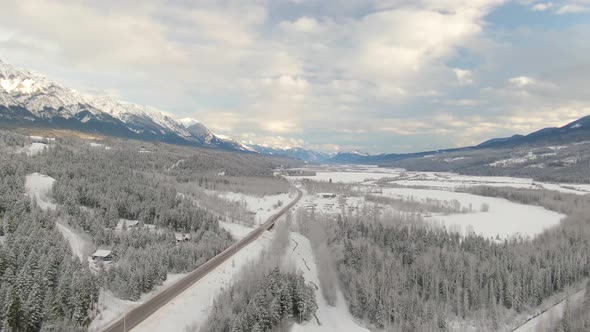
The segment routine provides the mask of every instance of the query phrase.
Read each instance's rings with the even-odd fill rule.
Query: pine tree
[[[44,300],[41,287],[38,283],[35,282],[32,288],[27,301],[27,318],[28,326],[27,330],[32,331],[38,331],[40,327],[43,320],[43,305]]]
[[[9,295],[6,301],[4,312],[5,314],[3,326],[4,325],[3,330],[8,331],[18,331],[24,328],[23,323],[24,314],[21,301],[14,287],[12,287],[8,293]]]

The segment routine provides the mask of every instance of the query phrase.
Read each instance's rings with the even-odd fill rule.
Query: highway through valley
[[[197,268],[185,277],[156,295],[146,302],[129,311],[125,316],[118,319],[106,327],[103,332],[125,332],[130,330],[146,319],[155,312],[209,273],[226,261],[240,250],[257,239],[264,232],[273,227],[277,220],[278,220],[300,200],[303,194],[301,190],[297,188],[297,197],[278,212],[270,217],[266,222],[232,245],[219,254]]]

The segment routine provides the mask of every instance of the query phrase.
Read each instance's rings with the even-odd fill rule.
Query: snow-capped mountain
[[[31,126],[72,129],[122,137],[149,140],[156,140],[171,143],[193,145],[239,151],[249,151],[248,147],[231,140],[225,140],[211,133],[204,125],[193,120],[186,126],[173,119],[172,115],[161,111],[153,107],[118,101],[108,96],[93,96],[80,93],[73,89],[64,87],[42,75],[25,69],[17,68],[0,60],[0,122]]]
[[[281,147],[271,147],[260,145],[250,145],[249,147],[253,150],[259,153],[263,154],[280,156],[298,159],[308,162],[313,163],[321,163],[325,162],[330,159],[332,155],[324,152],[316,151],[299,147],[279,148]]]

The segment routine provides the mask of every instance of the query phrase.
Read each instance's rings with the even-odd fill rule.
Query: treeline
[[[84,330],[89,321],[91,312],[96,306],[98,295],[98,281],[88,268],[72,255],[70,247],[55,227],[57,218],[56,214],[43,212],[24,195],[24,178],[29,167],[25,157],[8,154],[5,149],[6,145],[0,144],[0,234],[0,331],[37,331],[41,330],[70,331]]]
[[[473,209],[462,207],[458,200],[447,201],[428,198],[424,200],[417,200],[411,197],[407,198],[397,198],[370,194],[368,194],[364,197],[366,201],[389,206],[398,211],[417,213],[440,213],[444,214],[465,213],[473,212]]]
[[[457,190],[481,196],[504,198],[511,201],[524,204],[541,206],[554,211],[569,215],[583,210],[590,205],[590,195],[580,195],[556,191],[532,189],[507,187],[477,186],[472,187],[462,187]]]
[[[277,226],[270,249],[263,251],[262,255],[250,265],[243,269],[235,282],[216,298],[208,318],[202,327],[196,326],[191,327],[188,331],[223,332],[253,332],[272,331],[285,324],[289,324],[289,320],[306,321],[312,318],[317,308],[314,287],[306,284],[304,278],[301,273],[292,271],[282,264],[282,258],[290,240],[289,230],[291,222],[289,217],[287,222],[283,222]]]
[[[203,175],[198,177],[195,181],[189,182],[180,182],[186,186],[195,187],[201,190],[206,190],[225,191],[237,193],[241,193],[258,196],[274,195],[284,193],[288,193],[290,189],[290,184],[286,179],[269,175],[270,176],[235,176],[219,175],[211,176]]]
[[[526,241],[521,238],[506,240],[500,243],[472,234],[464,237],[440,228],[428,227],[414,220],[408,222],[402,214],[389,217],[396,220],[375,220],[362,214],[341,216],[336,219],[326,218],[319,221],[327,227],[328,241],[337,264],[340,282],[353,315],[385,330],[424,331],[449,329],[454,321],[466,321],[480,329],[497,330],[507,328],[502,324],[515,314],[536,306],[545,298],[587,277],[590,270],[590,211],[587,205],[580,205],[557,227],[544,232],[531,241]],[[576,205],[572,201],[565,205]]]

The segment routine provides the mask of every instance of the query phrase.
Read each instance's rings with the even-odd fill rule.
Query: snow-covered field
[[[349,165],[339,166],[323,166],[312,168],[318,173],[314,176],[289,177],[294,180],[306,178],[318,181],[328,181],[355,184],[374,184],[380,180],[394,185],[424,187],[436,189],[453,190],[460,187],[483,185],[492,186],[505,186],[518,188],[545,189],[555,190],[568,193],[583,194],[590,193],[590,185],[586,184],[568,184],[539,182],[526,178],[483,176],[476,176],[462,175],[444,172],[420,172],[406,171],[402,169],[384,168],[369,166],[353,166]]]
[[[398,169],[390,169],[368,166],[331,166],[315,167],[316,176],[290,177],[291,181],[296,182],[301,179],[306,179],[347,183],[353,186],[353,190],[398,198],[423,200],[432,199],[443,201],[457,200],[463,208],[468,209],[469,213],[437,214],[424,214],[423,217],[434,224],[443,224],[448,228],[466,234],[469,230],[487,237],[499,237],[504,238],[519,234],[525,237],[532,237],[546,229],[559,223],[564,215],[540,207],[521,204],[498,198],[486,197],[454,191],[460,187],[481,185],[496,186],[506,186],[522,188],[558,190],[565,193],[586,194],[590,186],[584,185],[541,183],[528,179],[507,177],[473,176],[460,175],[449,173],[423,172],[408,172]],[[302,201],[305,209],[319,213],[337,214],[342,212],[353,213],[360,211],[366,203],[363,197],[350,197],[324,198],[317,195],[306,195]],[[483,204],[487,204],[490,209],[486,212],[480,211]],[[392,210],[387,206],[377,206],[383,211]]]
[[[222,264],[193,285],[173,300],[160,309],[132,330],[138,332],[151,332],[184,331],[187,326],[199,326],[205,322],[214,299],[219,295],[222,290],[230,285],[233,279],[243,267],[257,259],[262,251],[272,243],[272,232],[265,232],[262,236],[247,246],[236,253],[233,257]],[[233,226],[229,226],[234,230]]]
[[[275,195],[261,196],[249,195],[241,193],[207,191],[211,194],[215,194],[229,201],[240,202],[250,211],[255,214],[255,222],[257,226],[265,222],[271,216],[279,211],[283,205],[287,204],[293,200],[295,194],[287,193]]]
[[[411,198],[423,200],[428,198],[446,201],[458,200],[462,207],[472,207],[472,213],[458,213],[454,214],[429,216],[424,219],[434,222],[439,222],[448,227],[459,228],[464,235],[468,228],[472,227],[476,234],[492,237],[498,235],[503,238],[518,234],[531,237],[540,233],[547,228],[558,224],[565,215],[536,206],[515,203],[501,198],[486,197],[465,193],[428,189],[398,188],[383,188],[383,195],[400,198]],[[488,212],[482,212],[480,208],[484,203],[490,207]]]
[[[359,326],[349,311],[342,292],[338,288],[336,306],[330,306],[323,297],[318,276],[318,268],[310,242],[306,237],[298,233],[292,232],[290,237],[298,244],[295,244],[292,240],[285,257],[287,262],[292,262],[296,269],[302,273],[307,283],[317,286],[316,295],[316,299],[318,306],[316,313],[317,320],[314,318],[300,325],[296,322],[293,326],[292,331],[297,332],[301,331],[310,332],[316,331],[320,332],[329,331],[339,332],[370,331]]]

